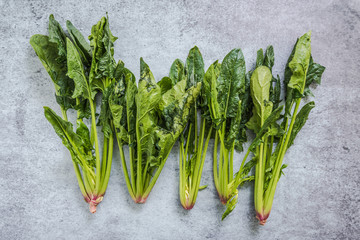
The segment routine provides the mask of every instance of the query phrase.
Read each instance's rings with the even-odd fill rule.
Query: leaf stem
[[[295,110],[294,108],[294,110],[290,124],[289,129],[286,134],[285,142],[282,142],[282,147],[279,154],[275,164],[275,172],[272,177],[270,181],[269,186],[265,193],[265,198],[264,211],[265,213],[269,213],[271,209],[275,192],[282,164],[283,159],[287,149],[288,142],[289,142],[292,131],[296,118],[297,112],[299,108],[301,100],[301,98],[300,98],[296,100]]]
[[[89,99],[91,111],[92,131],[94,132],[95,146],[96,164],[96,185],[95,192],[98,193],[100,189],[101,185],[101,162],[100,155],[98,138],[96,126],[95,109],[93,101],[90,97]]]

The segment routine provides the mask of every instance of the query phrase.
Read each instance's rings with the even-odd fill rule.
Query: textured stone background
[[[360,0],[346,1],[288,1],[249,1],[221,0],[211,3],[207,1],[127,1],[113,0],[106,3],[79,1],[20,1],[0,0],[0,188],[0,239],[255,239],[360,239],[360,184],[359,169],[360,129],[359,118],[360,86],[359,80],[360,70]],[[224,221],[219,220],[224,209],[219,201],[212,182],[211,158],[207,158],[202,181],[210,187],[200,193],[194,209],[187,212],[180,207],[178,196],[178,147],[174,148],[159,179],[145,205],[137,205],[132,202],[125,186],[117,149],[115,156],[110,182],[106,196],[95,215],[90,214],[77,186],[76,179],[68,152],[43,116],[43,104],[60,111],[55,102],[53,86],[48,75],[29,44],[30,36],[37,33],[47,34],[48,16],[51,12],[64,27],[66,18],[70,20],[87,36],[92,26],[107,12],[109,12],[112,33],[120,39],[115,43],[116,59],[121,58],[138,76],[139,72],[139,58],[144,57],[158,80],[167,73],[174,58],[185,59],[189,49],[196,44],[202,52],[207,68],[215,59],[222,59],[232,48],[241,47],[246,58],[248,70],[254,65],[256,49],[273,44],[276,56],[275,72],[283,76],[284,66],[297,37],[309,30],[313,30],[312,45],[314,59],[327,67],[322,84],[314,90],[317,105],[295,143],[284,159],[289,166],[278,186],[272,212],[265,227],[259,226],[254,217],[252,184],[245,185],[240,191],[239,202],[233,213]]]

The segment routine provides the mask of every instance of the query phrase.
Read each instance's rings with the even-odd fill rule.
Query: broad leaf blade
[[[73,93],[74,89],[74,84],[72,80],[67,76],[67,67],[66,62],[60,62],[56,60],[59,58],[57,46],[55,43],[50,42],[47,36],[37,34],[32,36],[30,40],[30,43],[52,80],[55,85],[56,93],[56,99],[59,105],[65,110],[70,108],[74,108],[76,104],[74,99],[71,97]]]
[[[89,67],[91,66],[92,56],[92,52],[89,44],[79,30],[68,20],[66,23],[69,35],[70,35],[73,42],[75,46],[80,54],[82,59],[85,66]]]

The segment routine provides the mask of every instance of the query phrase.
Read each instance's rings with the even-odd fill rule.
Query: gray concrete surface
[[[360,86],[360,0],[347,1],[285,1],[237,1],[233,0],[205,1],[129,1],[113,0],[106,3],[101,1],[22,1],[0,0],[0,206],[0,239],[250,239],[360,239],[360,174],[359,170],[360,130],[359,118]],[[283,69],[296,38],[311,29],[312,33],[312,52],[315,60],[327,67],[322,84],[314,90],[316,105],[306,125],[285,157],[285,161],[289,166],[279,183],[272,212],[265,227],[259,226],[254,217],[252,184],[248,184],[240,190],[239,202],[233,213],[224,221],[220,221],[223,210],[213,186],[210,155],[206,160],[202,182],[210,187],[200,193],[193,211],[186,211],[181,208],[178,197],[178,147],[174,148],[159,179],[145,205],[135,205],[126,191],[117,149],[115,155],[111,178],[106,196],[95,215],[90,214],[78,188],[69,154],[44,117],[42,105],[47,105],[59,111],[54,98],[54,89],[49,77],[29,44],[30,36],[37,33],[47,34],[48,14],[53,13],[63,26],[68,18],[87,36],[92,26],[108,11],[109,13],[112,33],[120,39],[115,43],[116,59],[121,58],[138,76],[139,72],[139,58],[144,57],[158,79],[167,74],[171,63],[176,58],[185,59],[189,49],[196,44],[202,52],[207,66],[216,59],[222,59],[231,48],[242,47],[249,69],[254,65],[256,49],[273,44],[276,56],[275,72],[283,76]]]

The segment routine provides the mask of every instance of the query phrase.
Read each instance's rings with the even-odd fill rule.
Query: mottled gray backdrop
[[[360,89],[360,1],[335,1],[323,0],[295,1],[291,0],[251,1],[220,0],[216,1],[130,1],[114,0],[103,3],[96,1],[20,1],[0,0],[0,233],[0,239],[247,239],[360,239],[360,179],[359,175],[360,133],[359,115]],[[232,48],[241,47],[245,56],[248,70],[254,66],[257,49],[273,43],[275,51],[275,74],[283,75],[284,66],[297,37],[312,29],[312,53],[315,60],[327,67],[323,77],[323,84],[314,90],[316,105],[306,125],[285,157],[285,162],[289,165],[278,185],[273,207],[268,223],[263,227],[259,226],[254,216],[253,197],[253,185],[249,184],[240,189],[239,202],[232,214],[224,222],[220,220],[224,208],[220,203],[212,182],[211,157],[207,157],[201,184],[209,184],[208,188],[199,193],[197,202],[192,211],[184,211],[178,201],[178,146],[174,148],[159,179],[145,205],[135,205],[128,194],[121,169],[118,151],[116,147],[112,173],[107,193],[96,214],[90,214],[78,188],[69,153],[44,117],[42,106],[47,105],[59,112],[59,108],[55,102],[53,84],[28,42],[32,34],[47,34],[48,15],[53,13],[62,26],[68,18],[87,36],[91,28],[107,11],[109,15],[111,31],[120,39],[115,43],[116,59],[122,59],[135,74],[139,76],[139,58],[144,57],[158,80],[167,73],[174,58],[185,59],[190,48],[197,45],[202,52],[207,67],[217,59],[222,59]]]

